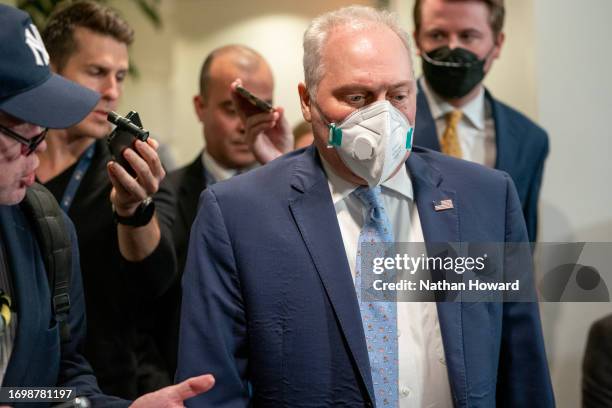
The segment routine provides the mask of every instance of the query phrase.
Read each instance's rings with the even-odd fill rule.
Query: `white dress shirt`
[[[495,128],[490,107],[484,96],[484,87],[480,86],[479,94],[460,109],[464,114],[457,126],[457,132],[464,160],[475,162],[490,167],[494,167],[496,158]],[[432,116],[435,122],[438,139],[440,140],[446,128],[446,114],[457,109],[443,100],[432,91],[425,80],[421,77],[420,84],[427,99]]]
[[[209,174],[213,178],[215,182],[218,182],[226,180],[232,177],[238,173],[238,171],[234,169],[228,169],[219,164],[219,163],[208,154],[206,149],[204,149],[201,157],[202,163],[204,167]]]
[[[399,372],[398,396],[401,408],[433,407],[440,408],[452,407],[452,399],[446,366],[436,304],[432,302],[397,302],[397,313]],[[414,201],[413,187],[407,170],[400,169],[392,178],[383,183],[381,189],[384,205],[393,229],[395,242],[424,242],[417,206]],[[359,237],[365,218],[365,208],[359,199],[351,194],[358,186],[343,179],[337,175],[326,161],[322,159],[324,169],[326,173],[349,265],[354,281]]]

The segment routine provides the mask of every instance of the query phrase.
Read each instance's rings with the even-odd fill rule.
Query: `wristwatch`
[[[113,217],[116,223],[129,226],[135,227],[139,227],[147,225],[151,220],[155,212],[155,204],[152,197],[146,197],[137,208],[135,212],[130,216],[125,217],[118,215],[113,204]]]

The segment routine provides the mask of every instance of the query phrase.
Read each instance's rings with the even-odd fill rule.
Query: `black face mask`
[[[479,60],[477,55],[463,48],[458,48],[450,49],[447,45],[433,50],[428,53],[422,55],[422,66],[424,75],[428,83],[437,94],[445,98],[460,98],[468,94],[477,85],[482,81],[485,75],[484,70],[484,66],[489,53],[483,60]]]

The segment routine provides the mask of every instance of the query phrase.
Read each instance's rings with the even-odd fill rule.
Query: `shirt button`
[[[411,391],[409,387],[403,386],[401,386],[400,389],[400,396],[401,398],[405,398],[409,396]]]

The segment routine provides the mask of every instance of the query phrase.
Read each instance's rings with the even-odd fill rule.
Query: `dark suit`
[[[89,321],[84,353],[94,369],[101,388],[107,393],[131,399],[171,384],[173,373],[169,373],[163,358],[152,337],[146,332],[150,321],[159,319],[152,306],[160,303],[159,299],[178,278],[169,231],[171,224],[169,210],[160,202],[156,202],[161,235],[159,244],[152,253],[140,262],[129,262],[123,258],[119,249],[117,226],[113,219],[112,207],[109,198],[112,187],[108,175],[106,166],[111,157],[105,140],[98,140],[90,167],[84,175],[68,212],[77,232],[81,257],[81,268],[86,296],[86,304]],[[77,163],[44,184],[60,203]]]
[[[0,227],[5,244],[17,308],[18,320],[17,333],[13,350],[2,386],[7,387],[76,387],[76,394],[88,396],[95,406],[112,407],[128,406],[129,402],[102,395],[90,366],[83,356],[82,352],[86,330],[85,307],[76,237],[72,224],[66,217],[65,221],[70,225],[72,237],[72,265],[70,289],[71,308],[68,320],[71,331],[70,341],[61,347],[58,326],[52,315],[50,293],[47,277],[34,233],[24,215],[18,206],[0,206]]]
[[[203,167],[201,153],[188,165],[171,172],[162,183],[162,187],[170,190],[175,198],[174,211],[174,218],[172,228],[173,240],[176,251],[178,267],[181,274],[184,267],[187,251],[188,242],[191,226],[196,216],[198,205],[198,200],[202,192],[212,180]]]
[[[530,241],[535,241],[537,236],[537,215],[539,192],[543,175],[544,163],[548,153],[548,137],[544,130],[520,113],[492,97],[489,92],[485,90],[485,99],[490,104],[495,125],[496,153],[496,162],[494,168],[508,172],[515,184],[522,207]],[[414,144],[438,151],[441,151],[435,123],[426,97],[419,84],[419,92],[417,96],[417,111]]]
[[[595,322],[592,326],[589,333],[583,364],[583,376],[582,385],[583,407],[588,408],[603,408],[612,406],[612,314]]]
[[[188,406],[243,407],[248,405],[272,407],[341,406],[372,406],[374,399],[369,360],[356,293],[326,176],[315,148],[311,146],[285,156],[246,174],[208,188],[201,197],[199,211],[193,226],[184,276],[177,381],[205,372],[212,372],[219,380],[210,392],[186,402]],[[554,405],[541,331],[537,305],[532,303],[438,303],[438,313],[454,403],[456,407],[531,406],[537,400],[538,406],[549,407]],[[527,239],[519,202],[511,181],[506,174],[416,147],[407,162],[426,242],[519,242]],[[454,210],[435,212],[431,202],[451,198],[455,204]]]
[[[206,172],[202,163],[201,154],[199,154],[193,162],[168,174],[162,183],[158,192],[155,197],[156,204],[161,205],[172,213],[172,236],[176,255],[179,277],[183,272],[191,227],[197,213],[198,201],[201,193],[209,183],[213,182],[212,177]],[[156,318],[151,333],[154,337],[163,355],[170,372],[174,373],[176,366],[176,358],[178,339],[178,329],[180,317],[181,287],[181,282],[178,278],[162,297],[155,308],[156,312]]]

